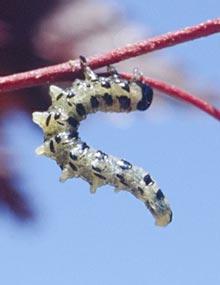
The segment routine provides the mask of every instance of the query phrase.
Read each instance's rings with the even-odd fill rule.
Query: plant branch
[[[176,45],[185,42],[193,40],[220,32],[220,18],[216,18],[199,24],[194,26],[185,28],[180,30],[155,37],[144,41],[131,44],[121,48],[116,49],[102,55],[93,57],[87,59],[89,66],[93,69],[99,68],[111,64],[117,63],[117,62],[141,55],[157,50]],[[76,61],[70,61],[60,64],[48,67],[46,67],[30,71],[7,76],[0,77],[0,91],[4,92],[12,90],[24,88],[44,84],[46,84],[57,81],[72,79],[80,76],[80,66],[78,60]]]
[[[177,87],[173,85],[170,85],[162,81],[161,81],[147,77],[143,76],[145,77],[142,77],[142,81],[148,84],[153,88],[172,97],[174,97],[181,100],[186,102],[202,110],[218,120],[220,120],[220,110],[216,108],[215,107],[204,100],[197,97],[188,92]],[[130,80],[133,76],[133,75],[125,73],[121,73],[121,74],[124,78]]]
[[[220,17],[197,25],[173,32],[172,32],[140,42],[125,46],[125,47],[116,49],[105,54],[87,59],[88,65],[93,69],[101,67],[137,56],[168,47],[209,35],[220,32]],[[0,91],[4,92],[12,90],[44,84],[48,84],[60,80],[64,80],[73,79],[82,75],[81,70],[81,66],[78,60],[74,61],[70,61],[60,64],[48,67],[46,67],[30,71],[7,76],[0,77]],[[152,87],[168,95],[187,102],[202,110],[220,121],[220,110],[211,105],[207,102],[179,88],[161,81],[146,77],[143,77],[143,81],[147,83]],[[125,78],[130,79],[132,75],[126,74],[122,74]]]

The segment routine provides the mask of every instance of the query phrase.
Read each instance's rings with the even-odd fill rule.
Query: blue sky
[[[219,202],[220,198],[219,165],[220,158],[219,149],[220,140],[219,123],[207,115],[195,109],[193,113],[177,109],[169,116],[162,116],[155,103],[147,113],[139,113],[129,128],[118,128],[109,121],[104,114],[96,114],[81,124],[81,135],[90,145],[121,157],[148,170],[158,182],[171,203],[174,214],[173,222],[166,228],[155,227],[153,219],[142,203],[127,193],[114,193],[112,187],[103,187],[94,195],[90,195],[88,185],[79,179],[70,180],[63,184],[58,181],[60,171],[53,161],[43,157],[36,157],[33,150],[43,141],[41,132],[33,129],[31,119],[21,115],[12,116],[7,125],[9,142],[18,159],[16,165],[24,175],[25,183],[24,188],[32,201],[38,214],[36,223],[28,225],[17,224],[4,214],[0,220],[0,240],[1,256],[0,279],[3,285],[50,284],[80,285],[87,284],[159,284],[170,285],[219,284],[220,280],[219,262],[220,256],[220,225],[219,221],[220,213]],[[194,24],[217,16],[220,6],[218,1],[168,1],[132,1],[124,0],[119,2],[127,17],[144,25],[150,25],[155,34]],[[183,62],[195,80],[209,82],[215,86],[219,86],[219,47],[220,39],[218,34],[210,38],[188,43],[162,52]]]

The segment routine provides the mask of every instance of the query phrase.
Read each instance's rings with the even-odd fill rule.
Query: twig
[[[94,57],[87,59],[89,66],[93,69],[111,64],[133,57],[144,54],[167,47],[175,45],[219,32],[220,32],[220,18],[218,18],[190,27],[174,32],[172,32],[130,45],[124,46],[126,47],[116,49],[103,55]],[[0,77],[0,91],[5,92],[11,90],[34,86],[42,84],[54,82],[60,80],[66,80],[75,78],[80,76],[80,65],[78,61],[68,61],[68,62],[52,66],[38,69],[30,71],[2,77]],[[163,82],[151,78],[143,77],[143,80],[154,88],[173,97],[183,100],[195,106],[219,120],[220,120],[220,110],[211,105],[207,102],[181,89]],[[125,78],[130,78],[131,76],[127,74],[123,74]]]
[[[89,66],[93,69],[99,68],[101,67],[144,54],[157,50],[172,46],[185,42],[193,40],[220,32],[220,17],[197,25],[173,32],[172,32],[143,41],[125,46],[125,47],[116,49],[103,55],[92,57],[87,59]],[[30,71],[2,77],[0,77],[0,91],[5,92],[11,90],[19,89],[53,82],[58,81],[72,79],[78,77],[80,74],[80,66],[77,61],[68,62],[48,67],[38,69]]]
[[[142,77],[142,81],[148,84],[153,88],[157,89],[157,90],[170,96],[184,101],[202,110],[218,120],[220,120],[220,110],[216,108],[215,107],[204,100],[197,97],[188,92],[177,87],[173,85],[170,85],[162,81],[161,81],[147,77],[143,76],[145,77]],[[121,73],[122,76],[127,79],[131,79],[133,75],[125,73]]]

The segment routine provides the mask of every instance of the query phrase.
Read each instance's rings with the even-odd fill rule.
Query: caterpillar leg
[[[87,80],[96,81],[98,78],[97,74],[88,66],[86,58],[84,56],[80,55],[79,59],[80,59],[81,68],[83,69],[85,78]]]
[[[107,67],[107,71],[110,75],[112,78],[119,78],[120,77],[115,67],[111,65],[108,65]]]
[[[137,82],[141,81],[143,75],[141,71],[136,67],[133,69],[133,74],[132,81]]]

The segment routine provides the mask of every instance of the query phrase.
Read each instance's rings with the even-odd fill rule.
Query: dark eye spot
[[[59,134],[58,133],[55,137],[55,140],[58,145],[61,141],[61,138]]]
[[[70,152],[69,155],[72,160],[77,160],[79,158],[77,156]]]
[[[84,106],[82,105],[84,104],[79,103],[77,104],[76,105],[76,110],[78,114],[78,115],[82,116],[86,115],[86,111]]]
[[[165,197],[162,191],[159,189],[156,194],[156,198],[159,200],[161,200],[165,198]]]
[[[61,99],[63,97],[63,93],[60,93],[56,98],[57,101]]]
[[[99,104],[99,102],[95,96],[91,96],[90,101],[92,109],[93,108],[98,108]]]
[[[100,159],[104,159],[108,157],[109,156],[105,153],[99,150],[96,152],[96,158]]]
[[[73,171],[77,171],[78,170],[76,166],[71,162],[69,162],[69,164]]]
[[[119,178],[119,181],[126,186],[128,186],[128,185],[125,181],[125,180],[124,176],[120,174],[116,174],[116,177]]]
[[[79,122],[73,117],[69,117],[67,120],[67,121],[73,128],[77,128],[79,124]]]
[[[55,112],[54,119],[56,120],[60,118],[61,114],[57,112],[56,114]]]
[[[101,179],[106,180],[106,179],[103,175],[96,173],[93,174]]]
[[[77,140],[78,136],[78,131],[74,130],[71,130],[68,135],[68,138],[71,139],[76,138]]]
[[[82,150],[87,149],[90,147],[84,142],[83,142],[81,146],[82,148]]]
[[[50,113],[46,120],[46,126],[50,126],[49,125],[51,119],[51,115]]]
[[[125,160],[121,159],[122,160],[118,161],[118,165],[124,170],[127,170],[132,168],[132,164],[131,164]]]
[[[119,174],[116,174],[116,175],[119,179],[123,179],[123,176]]]
[[[143,179],[146,185],[153,184],[153,180],[151,178],[149,174],[145,175]]]
[[[71,89],[69,90],[67,90],[67,94],[68,92],[67,97],[67,98],[71,98],[75,96],[75,95]]]
[[[93,167],[91,168],[97,172],[101,173],[101,169],[98,167],[91,166]]]
[[[52,139],[49,144],[50,151],[54,153],[55,153],[55,150],[54,145]]]
[[[121,97],[116,97],[118,98],[121,109],[128,110],[130,108],[131,102],[130,98],[129,98],[126,96],[119,96]]]
[[[113,101],[112,97],[109,93],[105,93],[103,97],[104,101],[105,101],[106,105],[111,106],[113,103]]]
[[[57,125],[58,124],[62,126],[66,125],[65,124],[61,122],[57,121]]]

